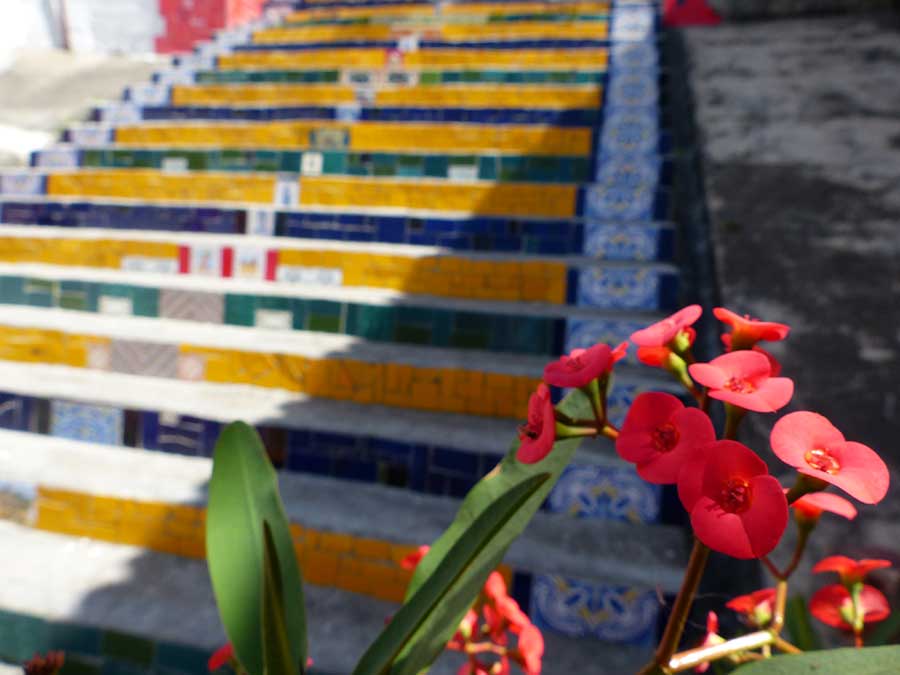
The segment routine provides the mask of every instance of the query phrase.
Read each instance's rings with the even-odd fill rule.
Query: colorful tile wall
[[[87,441],[109,445],[121,445],[123,438],[123,412],[116,408],[65,401],[53,400],[50,405],[50,435],[71,440]]]
[[[274,465],[280,470],[386,485],[427,494],[461,498],[496,464],[500,455],[433,444],[423,444],[371,436],[267,426],[257,428],[265,443]],[[631,467],[576,464],[569,468],[543,505],[543,509],[576,517],[648,523],[658,523],[666,515],[661,512],[663,490],[640,480]],[[79,426],[82,432],[64,437],[110,445],[120,445],[189,456],[211,457],[222,422],[169,412],[112,410],[101,406],[92,406],[115,423]],[[66,401],[50,400],[0,392],[0,428],[37,433],[53,433],[53,428],[44,428],[32,410],[73,408],[87,412],[93,408]],[[611,396],[615,408],[621,395],[616,388]]]
[[[439,246],[456,250],[479,250],[559,255],[584,252],[595,259],[650,262],[671,260],[674,255],[674,230],[668,223],[595,223],[589,240],[583,243],[584,225],[578,220],[538,220],[482,216],[458,218],[444,215],[429,218],[325,212],[295,212],[266,209],[253,210],[153,205],[0,201],[0,219],[3,223],[71,227],[128,228],[138,230],[252,234],[362,242],[406,243],[416,245]]]
[[[568,70],[512,71],[473,69],[467,70],[435,70],[415,71],[393,70],[386,72],[382,70],[258,70],[248,71],[212,70],[198,71],[193,74],[193,82],[197,84],[297,83],[329,83],[348,82],[356,85],[375,84],[387,84],[402,85],[416,82],[420,85],[433,85],[454,84],[463,82],[493,84],[602,84],[605,80],[605,73],[600,69]]]

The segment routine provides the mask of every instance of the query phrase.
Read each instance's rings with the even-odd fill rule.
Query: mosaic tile
[[[530,613],[533,623],[539,628],[572,637],[592,637],[608,642],[648,646],[652,645],[656,634],[656,627],[661,603],[653,589],[643,590],[631,587],[584,582],[553,575],[535,574],[533,578],[530,605]]]
[[[66,439],[84,441],[108,445],[121,445],[123,438],[123,412],[116,408],[56,400],[51,402],[50,435]]]
[[[636,523],[653,523],[659,520],[661,505],[661,488],[642,480],[631,467],[623,468],[592,465],[568,465],[548,497],[547,510],[584,518],[598,518]]]
[[[111,342],[111,359],[110,368],[114,372],[157,377],[175,378],[179,353],[178,345],[172,345],[116,339]]]
[[[578,273],[577,300],[578,305],[607,309],[655,310],[659,308],[662,279],[659,272],[651,268],[631,267],[615,268],[585,267]]]
[[[225,299],[221,294],[203,292],[187,291],[172,289],[160,289],[160,317],[220,324],[224,322],[225,316]]]

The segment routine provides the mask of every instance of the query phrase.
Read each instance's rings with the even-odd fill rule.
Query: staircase
[[[461,498],[507,450],[545,363],[560,353],[602,341],[615,344],[677,306],[680,291],[662,72],[657,41],[657,7],[650,2],[405,2],[273,2],[265,20],[220,34],[66,132],[57,146],[33,153],[31,170],[0,174],[0,524],[11,582],[0,588],[0,659],[15,663],[47,649],[65,649],[68,673],[203,673],[207,656],[224,641],[203,562],[206,489],[212,450],[221,426],[238,417],[258,427],[277,469],[307,585],[314,673],[348,673],[403,596],[409,576],[398,561],[416,546],[434,540],[453,518]],[[548,638],[544,673],[624,673],[642,664],[655,641],[664,598],[677,589],[687,552],[683,532],[665,507],[672,495],[640,480],[605,441],[587,442],[503,565],[514,596]],[[629,359],[618,370],[610,408],[619,420],[637,392],[671,387]],[[444,657],[433,672],[453,672],[453,657]]]

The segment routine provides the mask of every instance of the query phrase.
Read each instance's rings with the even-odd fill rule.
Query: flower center
[[[733,392],[746,394],[753,393],[757,388],[750,382],[744,379],[736,377],[731,377],[724,384],[723,388]]]
[[[543,425],[541,420],[529,420],[528,423],[521,425],[518,430],[520,440],[524,440],[526,438],[533,440],[539,437],[542,431]]]
[[[751,490],[748,482],[742,478],[732,478],[723,484],[718,501],[719,506],[725,511],[729,513],[739,513],[749,508],[751,499]]]
[[[814,469],[825,472],[832,475],[838,474],[841,468],[838,459],[831,454],[828,450],[821,448],[817,448],[807,452],[804,457],[808,465]]]
[[[572,371],[581,371],[584,367],[584,363],[581,358],[581,355],[576,355],[568,358],[564,363],[567,370]]]
[[[678,429],[672,423],[667,423],[653,430],[652,437],[652,442],[657,451],[662,452],[669,452],[676,446],[679,440],[680,436]]]

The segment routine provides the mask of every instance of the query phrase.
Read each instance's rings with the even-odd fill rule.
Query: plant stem
[[[794,553],[788,566],[784,571],[781,578],[786,579],[795,571],[801,560],[813,526],[800,526],[799,531],[798,538]]]
[[[738,428],[746,413],[747,410],[725,403],[726,413],[726,418],[725,427],[723,435],[723,439],[736,440]]]
[[[668,664],[676,650],[682,636],[689,611],[703,575],[710,551],[708,547],[695,538],[694,544],[682,585],[674,604],[666,627],[656,652],[654,662],[645,667],[641,672],[647,674],[659,671],[661,666]]]
[[[674,673],[684,671],[704,663],[718,660],[740,652],[760,648],[773,642],[773,635],[768,631],[758,631],[728,641],[717,645],[697,648],[683,652],[674,657],[668,662],[667,671]]]
[[[773,644],[779,649],[783,652],[791,654],[799,654],[803,653],[802,650],[777,635],[773,636]]]

